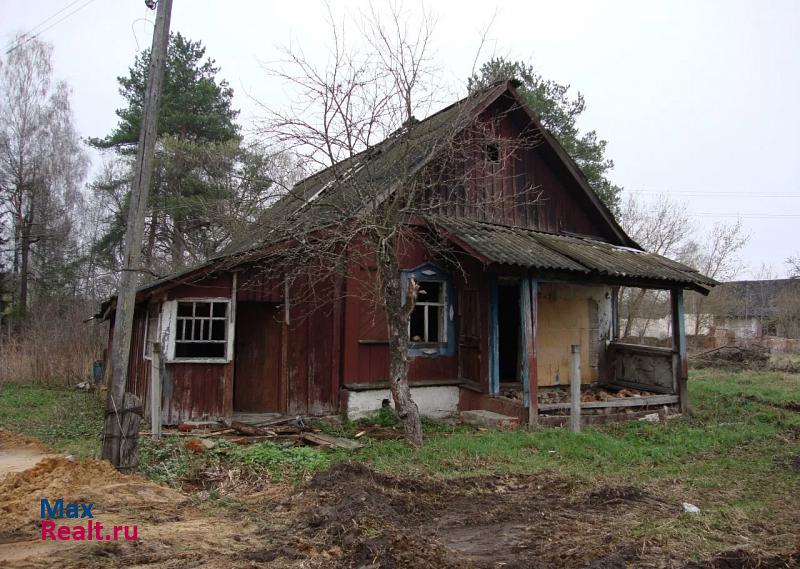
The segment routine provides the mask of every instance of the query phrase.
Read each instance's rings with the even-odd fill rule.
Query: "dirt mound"
[[[641,566],[641,548],[625,541],[631,529],[641,523],[643,514],[654,516],[678,515],[676,505],[667,505],[643,490],[632,486],[600,488],[588,494],[576,486],[576,482],[557,473],[545,471],[532,474],[494,475],[452,480],[394,476],[378,473],[360,463],[340,463],[314,477],[307,485],[304,502],[296,504],[297,535],[318,549],[339,552],[325,563],[325,567],[368,567],[372,568],[427,567],[435,569],[504,567],[504,569],[582,567],[604,568]],[[267,551],[252,551],[254,558],[289,561],[290,557],[273,548]]]
[[[719,554],[710,560],[686,565],[684,569],[792,569],[800,567],[800,552],[784,556],[779,555],[762,556],[740,549]]]
[[[644,492],[639,488],[634,486],[603,486],[589,493],[588,497],[588,501],[593,504],[600,505],[614,504],[626,502],[634,502],[643,500],[646,496]]]
[[[43,453],[48,451],[45,445],[35,438],[25,436],[0,428],[0,450],[24,448],[39,451]]]
[[[31,469],[9,475],[0,482],[0,542],[4,533],[16,533],[22,528],[26,528],[33,534],[36,530],[35,521],[40,519],[40,499],[56,500],[61,497],[66,502],[94,502],[94,515],[103,516],[108,514],[129,518],[134,512],[140,519],[143,512],[149,517],[161,515],[174,508],[185,500],[184,496],[171,489],[159,486],[136,475],[123,475],[116,471],[109,462],[98,460],[71,460],[64,457],[50,457],[42,460]]]

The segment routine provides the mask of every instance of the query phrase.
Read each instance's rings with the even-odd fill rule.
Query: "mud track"
[[[634,486],[590,486],[554,472],[481,477],[446,481],[379,474],[358,463],[341,463],[297,486],[265,482],[261,491],[242,493],[235,504],[224,507],[168,489],[136,476],[121,476],[106,463],[49,458],[0,482],[0,505],[6,514],[0,530],[0,567],[224,569],[235,568],[334,568],[375,569],[414,568],[532,569],[551,568],[767,569],[798,567],[798,557],[787,554],[761,556],[741,550],[724,553],[701,563],[687,564],[687,552],[670,544],[652,543],[636,535],[643,524],[652,524],[683,515],[679,504]],[[38,497],[50,492],[65,494],[64,498],[94,500],[98,516],[110,523],[138,523],[141,532],[137,542],[56,543],[36,541]]]

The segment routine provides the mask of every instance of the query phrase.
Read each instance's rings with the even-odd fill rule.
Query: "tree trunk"
[[[409,346],[408,327],[409,317],[415,301],[415,295],[409,295],[405,307],[403,303],[400,271],[396,257],[394,241],[384,241],[378,252],[378,276],[380,280],[388,326],[389,342],[389,372],[390,388],[398,415],[404,427],[406,438],[412,446],[421,447],[423,443],[423,435],[418,406],[412,399],[408,379],[409,362],[408,357]]]
[[[20,257],[18,312],[20,316],[24,316],[27,310],[30,257],[31,239],[31,234],[34,222],[34,207],[32,203],[29,211],[24,217],[23,225],[21,234]]]
[[[638,316],[641,306],[641,304],[646,294],[646,289],[640,289],[633,298],[628,303],[627,315],[624,332],[621,337],[626,338],[631,336],[634,321]]]

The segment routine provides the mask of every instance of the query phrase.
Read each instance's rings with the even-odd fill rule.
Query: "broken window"
[[[160,327],[161,307],[161,303],[152,303],[147,306],[145,329],[144,350],[144,359],[151,359],[152,355],[152,343],[160,342],[159,333]]]
[[[494,143],[485,145],[485,151],[486,159],[490,162],[499,162],[500,158],[500,154],[499,145]]]
[[[212,359],[223,359],[227,358],[228,332],[228,320],[229,300],[193,300],[191,301],[177,301],[177,310],[175,335],[174,358],[179,359],[185,358]]]
[[[438,344],[446,342],[446,309],[447,301],[446,294],[447,286],[445,281],[418,281],[419,289],[417,302],[410,318],[409,331],[411,342],[417,344]]]

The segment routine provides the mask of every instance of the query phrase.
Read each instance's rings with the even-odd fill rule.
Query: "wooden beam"
[[[580,345],[571,345],[571,352],[570,389],[570,430],[575,433],[581,432],[581,379],[580,356]]]
[[[489,390],[490,394],[495,395],[499,393],[499,337],[498,304],[498,288],[496,275],[490,273],[489,282],[490,301],[489,304],[489,353],[488,361],[489,369]]]
[[[676,361],[674,359],[673,370],[680,400],[681,413],[685,413],[689,411],[688,391],[688,364],[685,328],[684,306],[683,289],[673,288],[671,291],[672,324],[673,334],[673,348],[677,354]]]
[[[162,418],[161,415],[161,384],[161,344],[158,342],[152,343],[151,370],[150,400],[151,430],[152,436],[157,439],[161,437]]]
[[[581,402],[580,409],[614,408],[665,405],[673,404],[679,402],[679,397],[676,395],[655,395],[653,396],[632,397],[612,399],[605,401]],[[571,408],[571,402],[564,403],[542,404],[539,405],[539,411],[544,411],[565,410]]]
[[[529,376],[528,375],[529,391],[528,421],[529,425],[534,425],[538,423],[538,372],[537,355],[536,351],[537,347],[538,311],[538,281],[530,277],[529,282],[529,288],[530,308],[528,312],[530,320],[530,335],[528,339],[527,352]]]
[[[527,278],[520,280],[519,287],[519,302],[520,318],[519,351],[518,355],[519,377],[522,383],[523,389],[523,403],[525,407],[529,407],[530,401],[530,387],[529,383],[530,367],[529,356],[532,350],[532,336],[531,305],[530,284]]]
[[[125,403],[137,290],[141,260],[141,245],[144,228],[156,144],[159,109],[167,50],[172,4],[172,0],[160,0],[158,4],[145,91],[139,140],[132,178],[124,243],[123,268],[120,278],[112,343],[112,373],[107,395],[102,456],[119,469],[124,469],[138,461],[136,440],[132,440],[130,446],[123,442],[124,431],[120,431],[123,421],[119,414]]]

